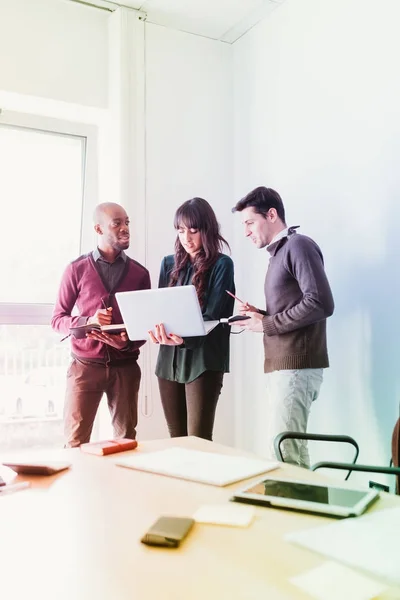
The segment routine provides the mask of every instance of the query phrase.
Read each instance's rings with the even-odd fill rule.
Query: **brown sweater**
[[[266,373],[279,370],[314,368],[324,368],[329,366],[326,336],[326,318],[333,314],[334,306],[332,293],[325,273],[322,254],[317,244],[306,236],[297,233],[291,227],[287,236],[267,247],[271,256],[265,280],[266,315],[263,319],[264,343],[265,356],[264,369]]]

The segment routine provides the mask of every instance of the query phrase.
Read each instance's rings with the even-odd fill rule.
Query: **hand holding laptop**
[[[148,331],[150,339],[153,343],[167,345],[172,346],[176,345],[180,345],[184,342],[183,338],[173,333],[167,334],[164,326],[162,323],[155,325],[154,333],[151,329]]]

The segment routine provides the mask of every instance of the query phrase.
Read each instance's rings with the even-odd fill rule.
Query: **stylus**
[[[231,292],[229,290],[225,290],[227,294],[228,294],[232,297],[238,301],[242,304],[247,304],[247,303],[243,301]]]

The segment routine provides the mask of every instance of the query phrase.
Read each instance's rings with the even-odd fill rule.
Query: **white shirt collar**
[[[280,240],[281,239],[287,236],[289,231],[289,228],[287,227],[274,236],[274,237],[269,244],[268,243],[267,249],[273,244]]]

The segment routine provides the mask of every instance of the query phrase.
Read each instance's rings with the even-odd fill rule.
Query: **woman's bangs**
[[[199,222],[200,220],[194,210],[189,207],[180,210],[176,213],[174,221],[174,225],[175,229],[179,229],[182,225],[189,229],[193,229],[200,230]]]

